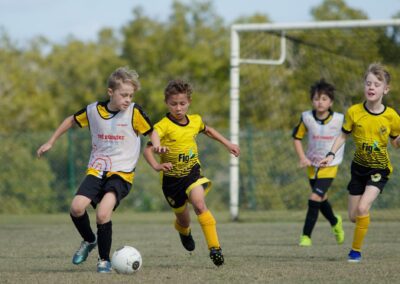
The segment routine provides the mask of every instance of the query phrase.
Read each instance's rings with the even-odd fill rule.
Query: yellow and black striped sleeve
[[[354,114],[353,116],[354,111],[354,107],[350,107],[347,111],[344,118],[344,122],[342,128],[342,132],[346,133],[347,134],[351,133],[353,128],[354,120]]]
[[[398,113],[394,108],[393,111],[393,118],[391,130],[389,136],[393,139],[397,138],[400,134],[400,117]]]
[[[147,115],[144,111],[139,105],[135,104],[134,108],[133,113],[132,121],[133,129],[139,133],[145,136],[146,135],[153,131],[153,126],[150,120]]]
[[[87,116],[87,112],[86,107],[82,109],[74,114],[74,119],[76,123],[77,123],[79,127],[83,128],[88,126],[89,124],[89,122]]]
[[[301,117],[299,124],[293,129],[292,136],[292,138],[299,140],[302,140],[307,132],[307,129]]]

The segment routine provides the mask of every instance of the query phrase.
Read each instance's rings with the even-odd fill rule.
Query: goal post
[[[306,22],[304,23],[274,23],[252,24],[235,24],[231,26],[231,40],[230,44],[231,48],[230,61],[230,138],[233,143],[239,144],[241,135],[240,120],[240,67],[245,64],[268,65],[279,65],[284,64],[287,58],[287,33],[291,31],[305,31],[335,29],[358,29],[375,28],[396,27],[400,26],[400,19],[392,19],[390,20],[357,20],[335,21]],[[246,34],[255,32],[261,32],[273,34],[279,37],[279,46],[273,57],[269,58],[252,58],[245,54],[241,54],[241,38]],[[231,155],[230,162],[230,214],[232,220],[238,220],[239,216],[240,200],[240,183],[239,158],[235,157]]]

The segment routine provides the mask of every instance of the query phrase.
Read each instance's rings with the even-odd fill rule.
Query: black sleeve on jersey
[[[147,132],[143,133],[143,136],[146,136],[154,130],[153,124],[152,123],[150,119],[144,111],[142,107],[139,105],[135,103],[134,108],[138,109],[138,110],[146,121],[147,121],[150,126],[150,128]]]

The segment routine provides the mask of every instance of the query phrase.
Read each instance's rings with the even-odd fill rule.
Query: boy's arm
[[[143,154],[145,159],[152,168],[157,171],[168,171],[172,169],[172,164],[170,163],[161,163],[163,164],[158,163],[154,156],[154,153],[153,146],[149,145],[147,145],[144,150]]]
[[[54,144],[60,136],[66,132],[69,129],[76,124],[73,114],[64,120],[56,130],[48,141],[39,147],[37,151],[37,154],[39,158],[46,152],[51,149]]]
[[[390,139],[390,141],[393,147],[396,148],[396,149],[400,147],[400,135],[398,136],[394,139]]]
[[[240,155],[240,149],[238,145],[232,143],[216,130],[213,128],[209,126],[206,126],[204,132],[207,136],[216,140],[222,144],[228,149],[230,153],[237,157]]]
[[[301,168],[309,166],[311,166],[311,162],[306,156],[303,149],[302,142],[302,141],[298,139],[294,139],[293,144],[294,142],[294,147],[299,159],[299,165]]]
[[[321,160],[319,165],[320,167],[324,167],[329,166],[329,165],[333,160],[335,157],[335,155],[338,150],[345,142],[347,138],[348,134],[342,132],[335,140],[330,151],[331,152],[328,152],[326,157],[325,158]]]
[[[157,131],[153,130],[150,134],[149,137],[152,144],[152,150],[157,153],[166,153],[168,150],[168,148],[164,146],[161,146],[160,139],[159,135],[158,135]]]

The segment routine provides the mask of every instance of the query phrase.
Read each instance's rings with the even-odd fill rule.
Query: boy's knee
[[[110,217],[110,213],[105,211],[98,211],[96,214],[96,222],[99,224],[103,224],[109,222],[111,218]]]
[[[201,204],[194,205],[193,203],[194,210],[197,216],[198,215],[199,215],[207,211],[208,211],[208,209],[205,203],[201,203]]]
[[[75,217],[79,217],[84,215],[86,210],[86,208],[85,207],[74,204],[71,204],[70,210],[70,214]]]
[[[358,216],[364,216],[369,214],[369,206],[366,206],[360,205],[357,209]]]

